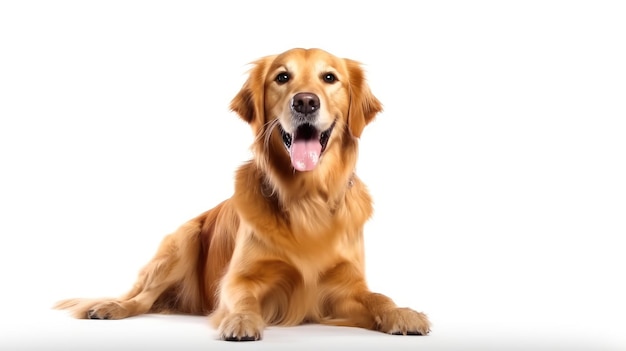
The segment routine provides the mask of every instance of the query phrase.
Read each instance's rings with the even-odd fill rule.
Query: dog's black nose
[[[320,107],[320,101],[316,94],[310,93],[297,93],[293,98],[292,103],[292,107],[296,112],[306,114],[304,115],[310,114],[317,111]]]

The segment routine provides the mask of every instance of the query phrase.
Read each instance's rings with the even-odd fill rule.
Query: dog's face
[[[299,50],[287,52],[275,58],[266,77],[266,94],[265,98],[266,116],[277,119],[283,142],[290,156],[293,167],[299,171],[309,171],[315,168],[330,139],[335,125],[348,111],[349,101],[349,93],[348,74],[342,61],[321,51],[308,51]]]
[[[317,168],[329,146],[345,137],[359,137],[365,125],[370,122],[381,109],[381,104],[371,93],[365,81],[363,72],[359,64],[353,60],[338,58],[320,49],[293,49],[278,55],[262,58],[256,62],[249,78],[231,104],[231,108],[252,125],[256,135],[267,143],[272,138],[282,143],[285,155],[289,157],[292,167],[297,171],[311,171]]]

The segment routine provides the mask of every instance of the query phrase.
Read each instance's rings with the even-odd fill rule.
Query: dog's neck
[[[271,181],[266,177],[264,177],[260,190],[263,197],[270,199],[271,198],[277,198],[277,192],[276,187],[272,185]],[[350,175],[346,183],[345,190],[349,189],[353,187],[355,182],[356,173],[354,170]]]

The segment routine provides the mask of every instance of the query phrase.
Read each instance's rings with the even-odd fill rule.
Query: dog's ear
[[[382,104],[372,93],[367,83],[363,69],[359,63],[353,60],[345,59],[349,74],[350,96],[350,102],[348,118],[348,123],[352,136],[359,138],[365,126],[374,118],[376,114],[382,111]]]
[[[233,112],[237,113],[241,118],[252,126],[255,131],[264,124],[264,88],[265,78],[270,65],[276,56],[266,56],[252,63],[253,66],[249,72],[248,78],[238,93],[231,101],[230,108]]]

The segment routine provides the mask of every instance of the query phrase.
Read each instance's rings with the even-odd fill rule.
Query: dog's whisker
[[[266,122],[262,128],[262,132],[258,134],[256,138],[256,142],[262,141],[265,150],[267,150],[269,146],[269,142],[273,131],[279,124],[279,119],[273,119],[273,120]],[[266,152],[263,156],[265,157],[265,162],[269,162],[269,156]]]
[[[278,118],[273,120],[265,124],[264,133],[264,145],[266,148],[269,144],[269,141],[272,133],[274,129],[278,126],[279,122]]]
[[[278,119],[274,119],[265,123],[261,129],[261,132],[256,135],[255,139],[255,143],[260,142],[258,141],[263,140],[264,147],[265,146],[267,146],[269,142],[269,137],[270,139],[272,129],[276,126],[273,126],[278,123]]]

